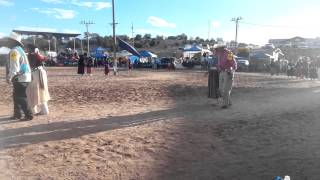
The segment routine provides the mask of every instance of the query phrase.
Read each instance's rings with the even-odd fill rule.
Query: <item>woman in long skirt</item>
[[[26,91],[27,93],[27,97],[29,106],[32,108],[33,113],[41,115],[45,115],[49,114],[48,102],[51,98],[48,89],[48,83],[46,70],[44,69],[43,64],[45,57],[40,54],[39,49],[32,45],[28,45],[27,47],[28,53],[28,57],[32,71],[32,80],[30,84],[28,86]]]
[[[105,65],[105,70],[104,68],[105,72],[104,70],[105,76],[108,76],[110,71],[109,66],[109,64],[106,60]]]
[[[87,60],[87,74],[91,76],[92,75],[92,71],[93,61],[91,57],[88,57]]]
[[[84,55],[80,55],[80,57],[78,61],[78,72],[77,73],[81,75],[84,75],[85,71],[85,60]]]

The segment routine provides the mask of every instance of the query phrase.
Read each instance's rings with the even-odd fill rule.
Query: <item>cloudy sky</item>
[[[320,1],[316,0],[243,0],[239,1],[233,0],[216,1],[212,0],[115,0],[116,20],[119,24],[117,26],[117,34],[121,35],[125,34],[131,36],[131,25],[133,22],[134,28],[134,34],[142,34],[149,33],[153,35],[162,35],[166,36],[184,33],[190,37],[215,38],[220,37],[226,40],[233,40],[235,37],[235,23],[231,21],[232,17],[240,17],[244,18],[240,21],[238,41],[247,43],[264,44],[271,38],[288,38],[296,36],[309,37],[320,37]],[[95,1],[85,0],[0,0],[0,36],[8,35],[12,29],[41,31],[83,33],[85,30],[85,26],[80,24],[81,20],[91,21],[96,23],[90,26],[89,31],[104,35],[112,35],[112,28],[110,24],[112,21],[112,7],[111,0],[99,0]]]

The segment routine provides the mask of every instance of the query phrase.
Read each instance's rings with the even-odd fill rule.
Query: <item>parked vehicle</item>
[[[168,68],[169,63],[170,64],[175,66],[174,61],[175,63],[176,58],[172,57],[162,57],[164,58],[160,58],[157,62],[157,69],[162,68]]]
[[[237,70],[240,71],[248,72],[249,71],[249,67],[250,65],[249,60],[246,59],[242,57],[236,57],[235,60],[236,58],[237,66]]]

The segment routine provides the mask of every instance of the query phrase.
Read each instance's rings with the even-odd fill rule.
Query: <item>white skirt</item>
[[[32,80],[29,84],[26,91],[27,95],[28,102],[29,106],[33,109],[37,109],[37,105],[38,106],[45,104],[51,99],[50,96],[48,89],[47,74],[43,67],[39,67],[38,70],[33,71],[32,74]]]

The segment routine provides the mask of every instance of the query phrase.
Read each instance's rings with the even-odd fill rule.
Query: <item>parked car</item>
[[[247,58],[239,57],[234,58],[236,59],[237,65],[237,70],[240,71],[248,72],[249,70],[249,64],[250,66],[249,60],[245,59]]]
[[[160,58],[157,62],[157,66],[158,70],[160,68],[168,68],[169,63],[170,64],[173,64],[175,66],[174,62],[175,62],[176,59],[173,57],[162,57],[164,58]]]

